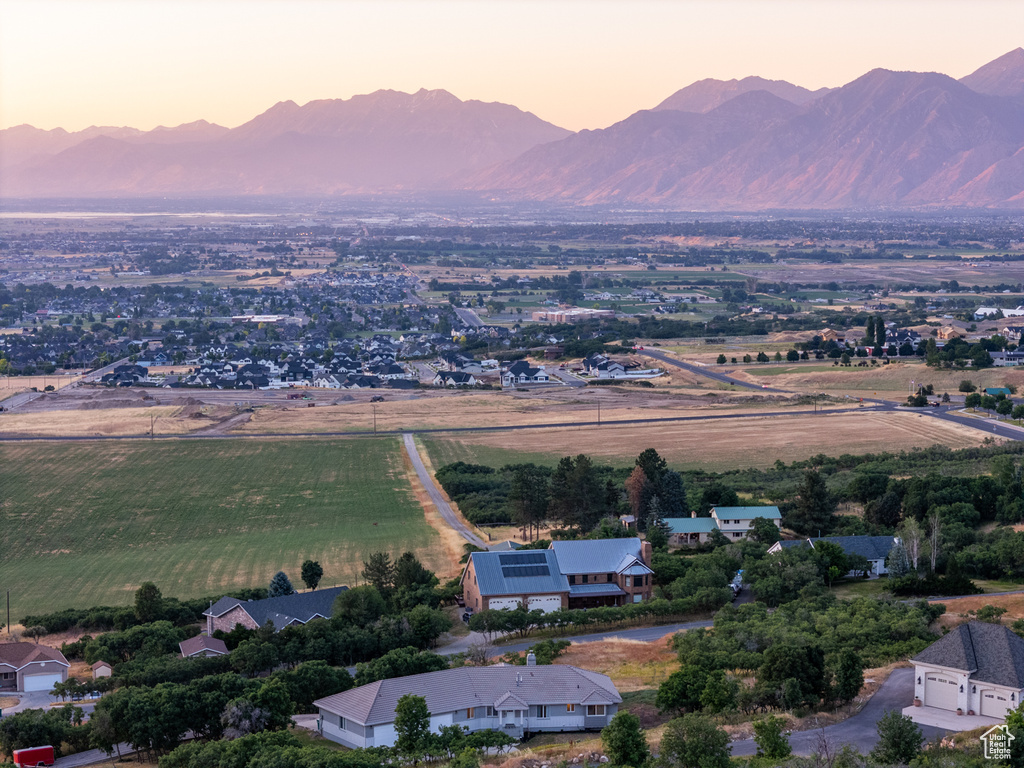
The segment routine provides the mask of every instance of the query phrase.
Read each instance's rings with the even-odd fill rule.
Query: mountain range
[[[508,104],[462,101],[444,90],[381,91],[344,100],[281,103],[232,130],[203,121],[150,131],[96,127],[73,133],[19,126],[0,131],[0,196],[8,198],[280,195],[305,196],[470,190],[486,200],[653,206],[668,209],[817,209],[961,207],[1024,208],[1024,49],[1017,48],[958,81],[943,74],[874,70],[841,87],[812,91],[790,83],[754,77],[727,81],[705,79],[677,91],[652,109],[643,110],[607,128],[572,133]]]

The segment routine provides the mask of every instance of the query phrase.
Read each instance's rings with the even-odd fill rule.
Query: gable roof
[[[1000,625],[977,621],[972,621],[957,627],[931,645],[912,659],[915,663],[930,664],[970,672],[972,681],[996,684],[1018,689],[1024,688],[1024,640],[1007,628]]]
[[[620,572],[634,565],[637,560],[643,568],[642,553],[642,541],[638,538],[630,538],[569,541],[553,541],[549,548],[555,553],[560,573],[567,574],[600,573]]]
[[[187,639],[178,644],[182,656],[185,658],[201,653],[211,652],[221,655],[228,655],[228,648],[223,640],[203,635],[198,635]]]
[[[810,539],[812,545],[823,541],[835,543],[841,547],[846,555],[860,554],[868,560],[884,560],[888,555],[895,542],[894,536],[833,536]]]
[[[243,601],[239,599],[225,596],[204,612],[204,616],[218,617],[239,606],[261,627],[271,620],[278,629],[295,621],[306,623],[319,615],[325,618],[331,618],[334,600],[341,592],[347,590],[348,586],[342,586],[259,600]]]
[[[670,533],[674,534],[685,533],[708,533],[718,528],[713,518],[707,517],[688,518],[666,518],[662,521],[668,526]]]
[[[365,725],[377,725],[393,722],[398,699],[403,695],[410,694],[425,697],[429,712],[439,714],[472,707],[498,707],[499,703],[516,701],[515,708],[524,708],[531,704],[599,703],[610,704],[621,702],[621,697],[608,676],[567,665],[517,666],[498,665],[486,667],[463,667],[378,681],[315,701],[314,706]]]
[[[10,643],[0,644],[0,664],[6,664],[18,670],[29,664],[37,662],[56,662],[66,667],[70,666],[67,660],[59,650],[43,645],[25,642]]]
[[[554,552],[549,550],[531,550],[484,552],[475,552],[470,555],[470,563],[474,568],[481,596],[489,596],[515,594],[568,592],[567,578],[560,572]]]
[[[761,517],[772,520],[777,519],[781,519],[781,514],[777,506],[736,506],[732,507],[718,506],[712,508],[712,513],[716,515],[718,519],[752,520]]]

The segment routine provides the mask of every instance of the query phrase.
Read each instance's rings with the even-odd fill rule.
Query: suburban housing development
[[[546,550],[528,550],[472,553],[461,578],[466,606],[473,611],[511,609],[523,606],[530,610],[540,609],[546,613],[555,610],[621,605],[650,599],[652,591],[651,545],[636,538],[598,540],[556,541]]]
[[[394,723],[399,699],[406,694],[424,697],[430,716],[430,729],[436,733],[444,725],[459,725],[471,732],[492,729],[517,738],[538,731],[579,731],[604,728],[615,713],[622,699],[610,678],[605,675],[567,665],[537,665],[528,662],[527,666],[500,665],[485,667],[463,667],[378,681],[315,701],[320,716],[318,726],[325,737],[350,747],[394,746],[397,736]]]

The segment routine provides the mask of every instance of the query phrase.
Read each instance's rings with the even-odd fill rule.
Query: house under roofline
[[[430,729],[434,732],[447,725],[459,725],[471,732],[492,729],[517,739],[534,732],[599,730],[607,725],[621,702],[621,697],[611,680],[605,675],[567,665],[536,666],[534,662],[525,666],[500,665],[483,667],[463,667],[378,681],[314,701],[319,713],[318,728],[325,737],[349,747],[393,746],[397,739],[394,723],[396,706],[402,696],[409,694],[424,697],[430,716]]]
[[[224,596],[202,614],[207,617],[207,635],[212,636],[215,630],[229,632],[239,624],[248,629],[257,629],[271,621],[277,630],[293,624],[304,624],[316,618],[331,618],[335,598],[348,586],[316,590],[260,600],[245,600]]]

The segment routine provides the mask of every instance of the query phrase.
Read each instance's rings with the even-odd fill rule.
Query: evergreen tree
[[[387,552],[377,552],[370,555],[369,559],[363,562],[362,576],[370,585],[374,586],[382,596],[389,594],[394,585],[395,571],[395,566]]]
[[[886,562],[890,579],[898,579],[906,576],[911,572],[911,568],[907,552],[901,541],[897,541],[890,550]]]
[[[834,672],[833,697],[838,703],[844,703],[854,700],[863,685],[863,663],[856,651],[851,648],[847,648],[840,652],[838,662]]]
[[[661,477],[661,487],[659,495],[663,517],[667,518],[688,517],[688,506],[686,492],[681,475],[673,470],[668,470]]]
[[[806,473],[798,489],[795,507],[788,516],[787,523],[791,528],[799,533],[810,536],[826,535],[834,525],[836,504],[834,497],[828,490],[824,479],[815,469]]]
[[[296,593],[288,577],[282,570],[275,574],[268,587],[268,597],[272,598],[277,597],[291,595]]]
[[[534,528],[538,529],[547,512],[549,501],[549,485],[547,473],[544,469],[531,464],[516,465],[512,473],[508,497],[511,508],[512,517],[516,524],[528,529],[532,540]]]
[[[158,620],[163,610],[163,600],[161,592],[153,582],[144,582],[135,593],[134,608],[135,617],[142,623],[148,623]]]
[[[425,754],[429,746],[430,734],[430,714],[424,697],[407,694],[399,698],[395,711],[394,728],[397,736],[395,747],[400,754],[412,760],[414,764]]]
[[[576,528],[580,532],[590,531],[602,517],[606,508],[606,490],[602,485],[590,457],[584,454],[574,457],[563,457],[552,474],[550,488],[549,515],[561,521],[564,526]]]

